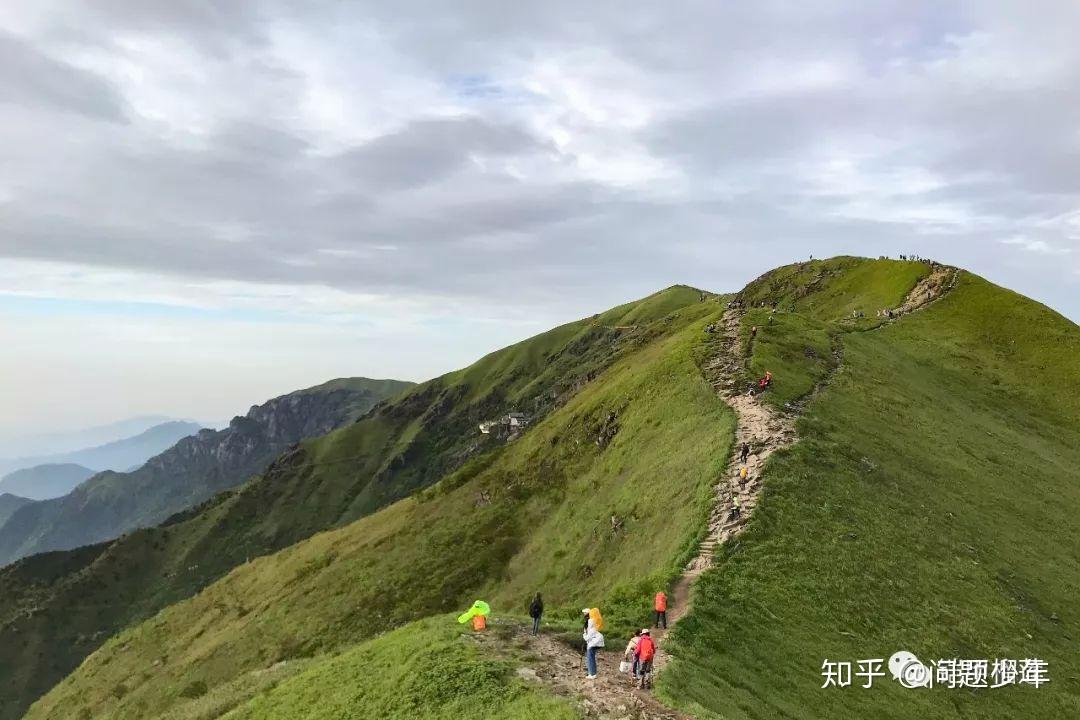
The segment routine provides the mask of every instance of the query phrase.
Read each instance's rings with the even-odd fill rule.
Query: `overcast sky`
[[[918,253],[958,264],[1047,303],[1073,319],[1080,317],[1080,2],[670,3],[584,2],[202,2],[169,0],[6,0],[0,11],[0,439],[154,412],[217,421],[276,394],[345,374],[424,380],[537,331],[679,282],[719,291],[736,289],[766,269],[810,255]]]

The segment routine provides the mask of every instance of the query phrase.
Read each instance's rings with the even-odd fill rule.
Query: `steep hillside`
[[[33,554],[76,547],[114,538],[134,528],[153,525],[263,471],[275,457],[304,438],[317,437],[358,418],[379,402],[412,386],[406,382],[349,378],[285,395],[251,408],[247,415],[234,418],[227,429],[216,431],[206,429],[184,438],[131,473],[104,472],[96,475],[65,496],[19,509],[0,529],[0,564]]]
[[[0,479],[0,492],[8,493],[33,500],[44,500],[61,496],[66,494],[95,473],[92,469],[72,463],[38,465],[11,472]]]
[[[850,319],[851,311],[889,305],[843,297],[851,276],[816,296],[812,283],[827,286],[836,265],[789,268],[748,288],[747,296],[759,301],[805,294],[796,302],[802,315],[837,338],[844,361],[798,422],[799,442],[768,465],[764,478],[765,495],[747,530],[697,586],[693,613],[675,630],[676,661],[660,683],[663,697],[703,718],[1063,718],[1080,716],[1080,684],[1074,671],[1080,623],[1076,598],[1080,580],[1080,383],[1080,328],[1047,308],[965,273],[944,299],[893,324],[874,317]],[[906,649],[925,662],[941,658],[1048,660],[1051,683],[1042,687],[907,690],[890,678],[878,678],[872,687],[823,688],[822,661],[884,658]],[[772,344],[794,340],[790,329],[774,342],[773,327],[760,309],[743,320],[761,326],[750,363],[761,369]],[[874,262],[876,275],[888,265]]]
[[[571,627],[578,607],[600,605],[609,621],[608,646],[618,650],[632,625],[645,621],[651,593],[684,577],[687,561],[708,552],[712,567],[700,575],[663,650],[675,656],[659,677],[659,697],[702,718],[1065,718],[1080,714],[1080,688],[1071,667],[1078,625],[1080,468],[1080,328],[1045,308],[971,275],[915,263],[842,258],[780,268],[749,285],[728,311],[724,302],[690,300],[637,322],[637,337],[510,443],[488,439],[464,456],[440,428],[489,390],[488,376],[506,372],[505,356],[484,358],[485,372],[464,371],[441,379],[440,420],[414,431],[411,423],[357,425],[307,445],[238,495],[256,491],[278,519],[255,524],[266,534],[283,529],[284,497],[319,508],[392,497],[394,479],[406,487],[425,486],[432,475],[400,465],[345,499],[314,463],[362,462],[364,470],[423,437],[442,480],[379,511],[281,550],[242,565],[209,587],[111,639],[33,707],[27,718],[311,718],[376,714],[389,718],[557,717],[582,710],[544,694],[560,685],[536,679],[546,659],[512,625],[536,589],[546,593],[549,623]],[[890,677],[877,677],[873,687],[822,688],[822,661],[885,658],[903,648],[926,660],[940,658],[1043,658],[1052,682],[1041,688],[904,690]],[[727,471],[735,417],[722,398],[769,369],[775,382],[756,402],[797,427],[752,480],[755,507],[740,535],[713,551],[705,529],[710,507],[732,483]],[[485,643],[458,633],[450,612],[479,597],[491,602],[498,616]],[[0,648],[20,638],[49,648],[47,620],[33,614],[9,625]],[[80,564],[108,567],[109,553],[43,566],[39,572],[61,576]],[[599,685],[587,685],[570,661],[571,687],[595,713]],[[514,363],[542,374],[553,367],[531,348],[516,347]],[[178,523],[234,511],[236,494]],[[726,326],[734,311],[734,348],[702,328]],[[316,485],[304,495],[292,487],[298,473]],[[944,296],[908,315],[912,298]],[[238,547],[251,535],[230,535]]]
[[[35,697],[48,689],[119,628],[148,616],[168,604],[190,596],[246,560],[278,550],[324,529],[345,525],[457,470],[466,474],[487,466],[511,440],[505,433],[480,434],[478,424],[513,411],[526,411],[537,428],[547,416],[590,388],[606,368],[670,335],[670,313],[692,307],[695,313],[715,311],[716,304],[700,303],[697,291],[679,287],[551,331],[488,356],[466,370],[432,380],[379,407],[358,422],[284,454],[261,477],[172,518],[161,527],[136,531],[109,545],[85,549],[65,559],[49,554],[27,558],[0,572],[0,669],[3,717],[14,717]]]
[[[183,717],[186,687],[239,703],[255,672],[283,661],[323,656],[413,619],[453,610],[481,595],[502,609],[522,610],[532,592],[542,587],[553,610],[604,602],[609,623],[626,628],[640,621],[642,595],[669,582],[696,541],[707,510],[710,485],[729,452],[732,416],[701,376],[693,356],[706,321],[722,311],[719,302],[700,303],[694,290],[688,305],[641,328],[650,340],[638,343],[515,441],[477,456],[431,488],[364,519],[237,568],[222,581],[107,644],[31,713],[31,717],[110,713],[112,717],[149,718],[170,710]],[[491,379],[472,370],[447,378],[456,385],[470,378],[469,390]],[[501,357],[481,360],[494,373],[507,368]],[[336,433],[325,440],[340,443],[348,433]],[[536,355],[516,347],[517,358]]]
[[[31,499],[10,494],[11,493],[4,493],[0,495],[0,528],[4,524],[9,517],[18,509],[32,503]]]

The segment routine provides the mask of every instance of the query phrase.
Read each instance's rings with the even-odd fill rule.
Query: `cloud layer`
[[[310,323],[345,315],[362,322],[401,317],[432,323],[453,313],[527,332],[679,281],[730,290],[769,267],[809,255],[917,253],[961,264],[1080,318],[1080,5],[1063,0],[1030,7],[991,2],[785,3],[682,3],[645,9],[618,2],[511,4],[490,0],[452,4],[289,2],[206,3],[129,0],[5,2],[0,19],[0,257],[12,280],[7,293],[75,301],[117,301],[308,315]],[[125,282],[104,289],[101,279],[122,276]]]

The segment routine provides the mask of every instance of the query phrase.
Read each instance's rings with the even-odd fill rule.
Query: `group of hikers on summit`
[[[657,652],[657,644],[650,628],[642,628],[631,637],[624,651],[623,660],[620,664],[620,672],[628,674],[632,685],[645,689],[651,688],[653,663]],[[583,608],[582,613],[583,628],[582,637],[585,649],[586,680],[596,680],[598,675],[597,652],[605,647],[604,622],[598,608]],[[661,589],[654,597],[654,628],[667,629],[667,594]],[[531,635],[539,635],[544,608],[541,593],[537,592],[529,605],[529,615],[532,620]]]

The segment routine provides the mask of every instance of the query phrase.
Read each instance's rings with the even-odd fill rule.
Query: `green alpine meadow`
[[[13,720],[197,720],[695,718],[714,720],[1080,718],[1080,327],[1055,311],[964,270],[929,261],[842,257],[779,266],[736,292],[679,285],[533,337],[426,383],[387,385],[378,402],[327,434],[307,437],[283,451],[258,474],[167,518],[97,544],[28,556],[0,570],[0,719]],[[657,647],[649,684],[619,670],[628,641],[647,627]],[[599,610],[604,640],[596,679],[585,677],[582,609]],[[893,675],[889,660],[906,651],[930,668],[931,686],[910,687]],[[537,592],[544,598],[540,632],[532,635],[528,608]],[[479,599],[492,609],[479,625],[458,617]],[[667,627],[655,627],[654,597],[667,594]],[[960,660],[986,661],[963,676],[949,673]]]

